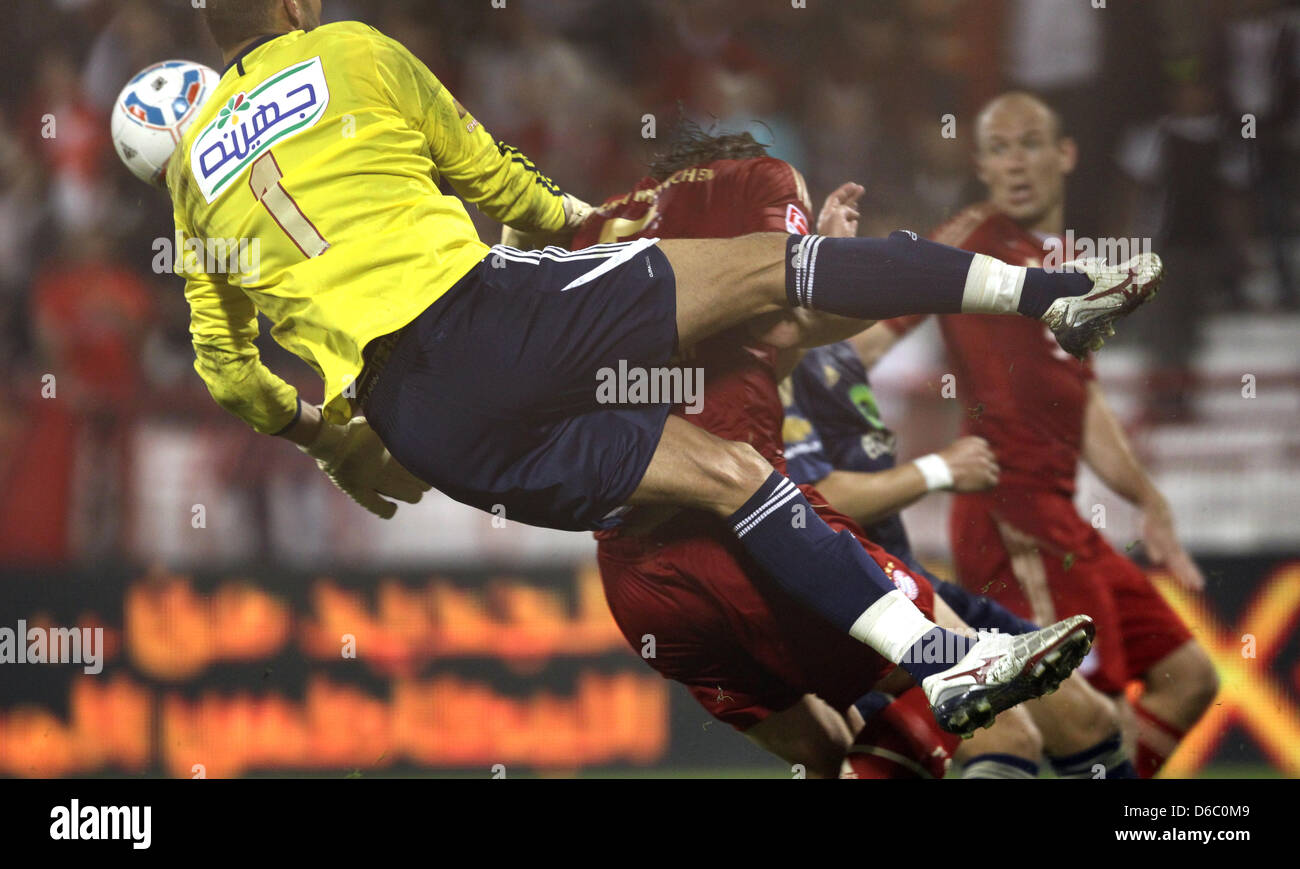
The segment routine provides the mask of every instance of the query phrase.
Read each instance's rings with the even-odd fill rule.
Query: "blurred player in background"
[[[600,370],[662,371],[677,351],[760,314],[796,310],[823,328],[911,313],[983,312],[1021,315],[1049,325],[1070,353],[1098,347],[1121,318],[1153,296],[1164,270],[1149,253],[1115,269],[1087,262],[1060,273],[1014,266],[898,232],[886,239],[828,238],[776,231],[729,239],[642,240],[575,253],[553,248],[537,253],[482,245],[460,199],[439,192],[440,177],[494,220],[527,232],[570,237],[590,207],[560,189],[515,149],[494,140],[408,49],[356,22],[320,26],[321,0],[208,0],[204,15],[228,65],[212,96],[184,136],[167,172],[181,250],[203,249],[207,239],[257,239],[261,256],[255,264],[183,262],[197,368],[216,400],[258,431],[295,441],[358,503],[386,518],[397,509],[385,496],[414,503],[431,485],[460,502],[531,525],[569,530],[610,528],[630,505],[677,505],[705,510],[728,522],[748,552],[796,598],[839,629],[905,667],[923,686],[943,726],[964,733],[1010,706],[1049,689],[1071,670],[1091,640],[1091,623],[1082,615],[1025,636],[971,639],[943,631],[917,609],[849,534],[837,533],[818,518],[803,494],[748,444],[721,439],[669,415],[670,401],[603,402]],[[274,339],[312,365],[325,383],[322,407],[311,406],[261,363],[254,344],[259,312],[272,321]],[[937,660],[912,651],[926,646],[952,650]],[[806,525],[788,522],[791,511],[803,511]]]
[[[1094,378],[1090,363],[1061,352],[1043,328],[1028,322],[977,316],[939,318],[963,407],[963,433],[986,438],[1001,470],[996,490],[956,495],[950,525],[957,572],[965,588],[994,598],[1022,617],[1049,622],[1073,612],[1087,612],[1098,621],[1098,643],[1082,669],[1097,689],[1119,698],[1131,680],[1141,680],[1145,691],[1136,705],[1136,766],[1141,776],[1152,776],[1215,697],[1218,681],[1210,660],[1140,568],[1114,550],[1074,507],[1075,477],[1081,458],[1114,492],[1142,510],[1145,550],[1153,564],[1164,566],[1184,589],[1201,590],[1204,578],[1176,538],[1169,505],[1147,476]],[[993,100],[978,116],[976,166],[990,200],[968,208],[933,233],[937,240],[1028,266],[1061,254],[1064,230],[1064,181],[1075,165],[1076,149],[1053,110],[1031,95],[1013,92]],[[924,318],[909,318],[876,325],[855,343],[868,366]]]

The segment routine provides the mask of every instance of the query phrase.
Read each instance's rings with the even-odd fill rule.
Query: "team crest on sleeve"
[[[272,147],[315,126],[324,115],[330,96],[320,56],[276,72],[251,90],[233,95],[208,125],[195,137],[190,154],[191,171],[207,202],[212,202],[259,157]]]
[[[899,568],[898,569],[892,561],[887,563],[885,570],[895,586],[911,600],[916,600],[919,594],[919,586],[917,582],[911,575]]]
[[[810,233],[810,228],[808,218],[796,204],[791,203],[787,205],[785,220],[787,233],[806,235]]]

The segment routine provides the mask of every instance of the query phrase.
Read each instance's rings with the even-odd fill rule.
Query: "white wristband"
[[[930,454],[917,459],[913,462],[924,478],[929,491],[949,489],[953,486],[954,481],[950,467],[944,459],[938,454]]]

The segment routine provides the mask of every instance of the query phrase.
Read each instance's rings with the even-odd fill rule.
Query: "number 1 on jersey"
[[[319,256],[329,249],[330,245],[301,210],[296,202],[281,185],[283,174],[272,153],[269,151],[253,163],[250,170],[249,183],[255,198],[262,204],[284,232],[308,259]]]

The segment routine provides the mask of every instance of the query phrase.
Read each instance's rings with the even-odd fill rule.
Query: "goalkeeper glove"
[[[411,474],[394,459],[363,417],[355,417],[344,426],[322,422],[320,432],[312,443],[298,448],[317,460],[318,466],[338,488],[367,510],[385,519],[392,518],[398,506],[385,498],[392,498],[412,504],[417,503],[430,486]]]
[[[556,231],[528,231],[516,229],[508,225],[503,226],[502,245],[522,250],[538,250],[550,246],[569,248],[572,244],[575,235],[585,221],[595,210],[593,206],[569,194],[564,194],[562,199],[566,226]]]
[[[595,210],[593,206],[569,194],[564,194],[563,200],[566,218],[566,228],[576,232],[591,214]]]

